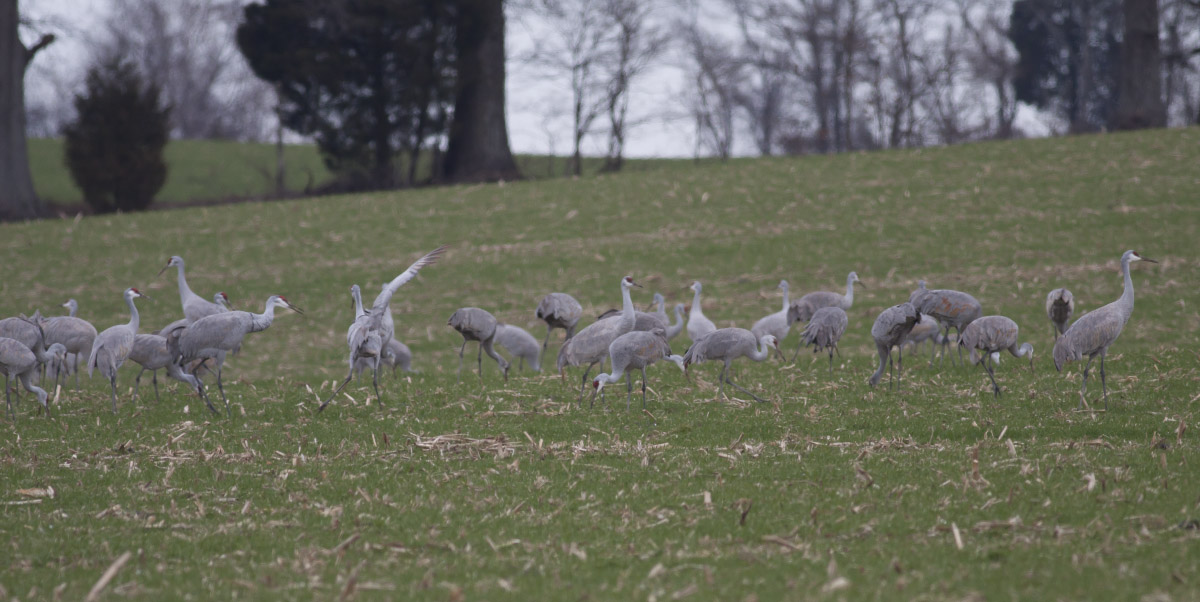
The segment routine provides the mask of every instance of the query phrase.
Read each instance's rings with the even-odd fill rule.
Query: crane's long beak
[[[139,291],[138,294],[139,297],[144,298],[149,301],[154,302],[154,299],[153,299],[147,295]]]
[[[295,306],[289,302],[285,301],[285,303],[289,309],[290,309],[301,315],[304,315],[304,312],[299,308]]]
[[[171,266],[169,264],[160,269],[160,270],[156,276],[156,277],[161,276],[162,273]]]
[[[1158,264],[1159,262],[1156,260],[1144,257],[1141,258],[1142,261],[1146,261],[1152,263]]]
[[[855,283],[858,284],[864,288],[869,288],[860,280],[856,280]]]

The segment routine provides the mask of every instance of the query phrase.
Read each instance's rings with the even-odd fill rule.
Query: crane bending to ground
[[[874,338],[879,358],[879,366],[869,380],[870,387],[876,386],[880,380],[885,367],[889,367],[889,389],[893,381],[891,369],[893,365],[891,351],[893,347],[899,347],[899,354],[897,360],[899,366],[895,382],[898,391],[902,374],[902,342],[912,329],[920,320],[922,314],[910,303],[906,302],[886,309],[878,316],[870,331]]]
[[[565,342],[574,336],[577,325],[582,315],[582,307],[576,299],[567,293],[553,292],[544,297],[539,303],[535,311],[536,317],[547,323],[547,332],[542,347],[541,354],[545,353],[552,331],[557,328],[566,330]]]
[[[541,372],[541,349],[537,344],[536,340],[530,333],[519,327],[514,325],[498,323],[495,335],[495,342],[510,353],[513,357],[520,358],[521,363],[528,362],[534,372]]]
[[[1001,390],[995,379],[992,363],[998,360],[1000,351],[1006,350],[1018,358],[1029,356],[1030,370],[1033,371],[1034,350],[1031,344],[1027,342],[1018,347],[1018,325],[1012,320],[1003,316],[996,315],[981,317],[971,322],[962,333],[959,344],[970,349],[969,360],[974,364],[980,364],[992,380],[994,397],[1000,397]],[[983,358],[978,354],[983,351]]]
[[[964,292],[947,289],[933,289],[917,295],[915,303],[911,304],[923,315],[928,314],[937,320],[943,327],[940,362],[944,361],[950,328],[954,328],[957,334],[957,338],[961,339],[963,330],[974,320],[982,316],[981,304],[974,296]],[[961,362],[961,347],[959,347],[959,357]]]
[[[1121,264],[1124,280],[1124,293],[1115,301],[1082,316],[1072,324],[1062,336],[1057,339],[1052,353],[1056,368],[1059,372],[1067,361],[1081,361],[1084,355],[1089,359],[1083,371],[1079,407],[1085,406],[1086,385],[1091,363],[1098,354],[1100,358],[1100,371],[1106,412],[1108,408],[1105,367],[1104,362],[1109,347],[1119,336],[1132,314],[1134,307],[1134,289],[1130,271],[1130,263],[1138,261],[1158,262],[1152,259],[1145,258],[1133,250],[1128,250],[1121,256]]]
[[[132,286],[124,291],[123,296],[130,312],[130,321],[126,324],[115,325],[106,329],[96,336],[87,363],[89,379],[95,370],[99,370],[104,377],[109,380],[111,386],[113,414],[117,414],[117,403],[116,380],[118,370],[128,357],[132,349],[140,322],[139,314],[133,299],[141,297],[151,299]]]
[[[160,401],[157,381],[157,370],[165,368],[168,376],[189,385],[199,394],[200,386],[196,376],[184,372],[180,366],[175,363],[175,356],[170,350],[166,336],[155,334],[135,334],[133,346],[128,356],[128,360],[136,363],[142,368],[135,378],[134,401],[138,396],[141,375],[147,370],[151,370],[156,403]]]
[[[1075,303],[1072,292],[1065,288],[1059,288],[1051,291],[1048,295],[1046,301],[1046,313],[1052,324],[1055,341],[1066,332],[1075,308]]]
[[[371,308],[360,313],[356,306],[356,316],[347,333],[347,342],[349,349],[349,368],[347,376],[328,398],[318,407],[318,413],[323,410],[354,376],[355,365],[360,356],[374,359],[373,377],[376,396],[381,402],[381,397],[378,391],[378,375],[379,355],[386,349],[394,334],[394,325],[388,325],[390,300],[397,290],[415,277],[423,267],[435,263],[448,247],[443,245],[423,256],[385,285],[374,301]]]
[[[865,287],[855,272],[851,271],[847,274],[846,294],[832,292],[820,291],[806,294],[791,304],[787,313],[789,323],[810,321],[815,312],[824,307],[837,307],[845,311],[851,308],[854,298],[854,284],[859,284]],[[799,344],[791,361],[794,362],[804,344]]]
[[[78,307],[75,299],[71,299],[62,305],[68,308],[69,316],[56,316],[44,319],[41,324],[44,330],[46,344],[60,343],[65,347],[68,355],[64,358],[64,362],[56,369],[55,374],[66,372],[69,367],[75,374],[75,391],[79,389],[78,363],[80,354],[90,353],[98,332],[95,327],[87,321],[75,316]]]
[[[726,328],[716,330],[694,342],[684,355],[684,367],[708,361],[720,361],[724,363],[719,379],[721,383],[718,396],[723,396],[724,385],[727,383],[759,402],[766,401],[732,381],[728,373],[732,361],[740,357],[746,357],[758,363],[768,358],[772,347],[777,348],[778,344],[773,335],[765,335],[760,339],[748,330],[740,328]]]
[[[643,410],[646,406],[646,373],[645,368],[661,359],[667,359],[675,363],[686,374],[682,356],[672,354],[664,329],[655,329],[651,331],[633,331],[620,336],[610,344],[609,349],[612,372],[608,374],[598,374],[593,381],[594,392],[591,398],[594,404],[595,393],[601,391],[606,384],[617,383],[623,374],[627,382],[627,412],[630,405],[632,393],[631,369],[640,369],[642,376],[642,394]]]
[[[836,351],[840,355],[837,346],[846,329],[848,322],[848,317],[845,311],[838,307],[829,306],[819,309],[813,315],[801,334],[801,347],[812,345],[814,354],[822,349],[827,349],[829,357],[829,371],[832,375],[833,356]]]
[[[11,401],[10,380],[16,378],[25,389],[35,395],[38,403],[45,409],[49,418],[50,409],[47,402],[48,394],[44,389],[33,384],[31,380],[40,366],[57,360],[61,361],[66,352],[65,347],[58,343],[52,344],[46,351],[42,351],[40,345],[35,345],[33,349],[14,339],[0,336],[0,372],[4,372],[7,410],[9,418],[15,418]]]
[[[634,287],[642,288],[629,275],[620,280],[620,289],[622,297],[622,312],[619,317],[598,320],[580,331],[573,337],[564,343],[559,352],[556,365],[562,379],[566,379],[565,370],[567,366],[587,365],[581,382],[578,402],[582,402],[583,393],[588,381],[588,375],[593,367],[601,362],[607,357],[610,345],[618,337],[633,330],[636,322],[636,315],[629,291]]]

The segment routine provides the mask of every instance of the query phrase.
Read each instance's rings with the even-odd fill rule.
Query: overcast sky
[[[508,56],[507,108],[510,142],[514,152],[565,155],[571,151],[570,92],[565,74],[557,76],[518,60],[532,48],[534,39],[547,34],[545,23],[534,19],[509,17],[508,22],[507,49]],[[629,123],[639,124],[627,135],[626,156],[691,157],[694,152],[693,124],[687,117],[685,79],[677,57],[671,53],[635,83],[631,95]],[[81,75],[89,59],[85,40],[96,32],[107,15],[108,0],[21,0],[22,15],[49,24],[52,31],[61,32],[58,40],[39,55],[26,78],[27,95],[31,100],[59,95],[71,84],[81,81]],[[1044,133],[1045,127],[1034,111],[1022,106],[1017,124],[1030,133]],[[585,154],[600,155],[606,150],[603,128],[599,128],[585,145]],[[749,134],[735,136],[735,154],[752,154],[754,150]]]

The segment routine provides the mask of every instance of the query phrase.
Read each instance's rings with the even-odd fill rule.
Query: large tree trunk
[[[484,181],[519,178],[519,174],[509,146],[505,114],[505,57],[503,0],[464,0],[460,3],[456,37],[456,49],[458,53],[458,88],[447,150],[444,160],[444,176],[451,181]]]
[[[1159,11],[1158,0],[1123,0],[1124,36],[1121,53],[1118,106],[1114,125],[1118,129],[1136,129],[1166,126],[1165,107],[1162,96],[1161,73],[1162,61],[1159,43]]]
[[[0,0],[0,219],[11,220],[37,217],[41,211],[41,204],[35,193],[29,167],[25,133],[24,73],[34,54],[54,40],[53,35],[47,35],[31,48],[26,48],[21,42],[18,35],[19,21],[17,0]]]

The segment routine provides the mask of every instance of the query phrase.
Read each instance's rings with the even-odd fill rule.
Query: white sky
[[[508,22],[507,114],[510,141],[513,152],[566,155],[571,151],[570,90],[564,74],[558,77],[513,58],[523,56],[532,48],[534,38],[546,34],[544,23],[525,21],[509,17]],[[674,64],[678,60],[668,56],[635,83],[631,95],[629,123],[638,123],[627,135],[626,155],[633,157],[691,157],[694,152],[693,123],[687,116],[684,72]],[[60,34],[58,40],[40,54],[31,67],[26,80],[27,94],[30,99],[71,92],[70,85],[78,82],[89,59],[85,41],[106,17],[108,0],[21,0],[22,15],[50,24],[50,29]],[[1046,134],[1042,117],[1023,106],[1017,124],[1030,133]],[[584,143],[585,154],[599,155],[604,153],[606,142],[601,120],[597,120],[597,133]],[[736,135],[735,154],[754,154],[752,140],[747,132]]]

